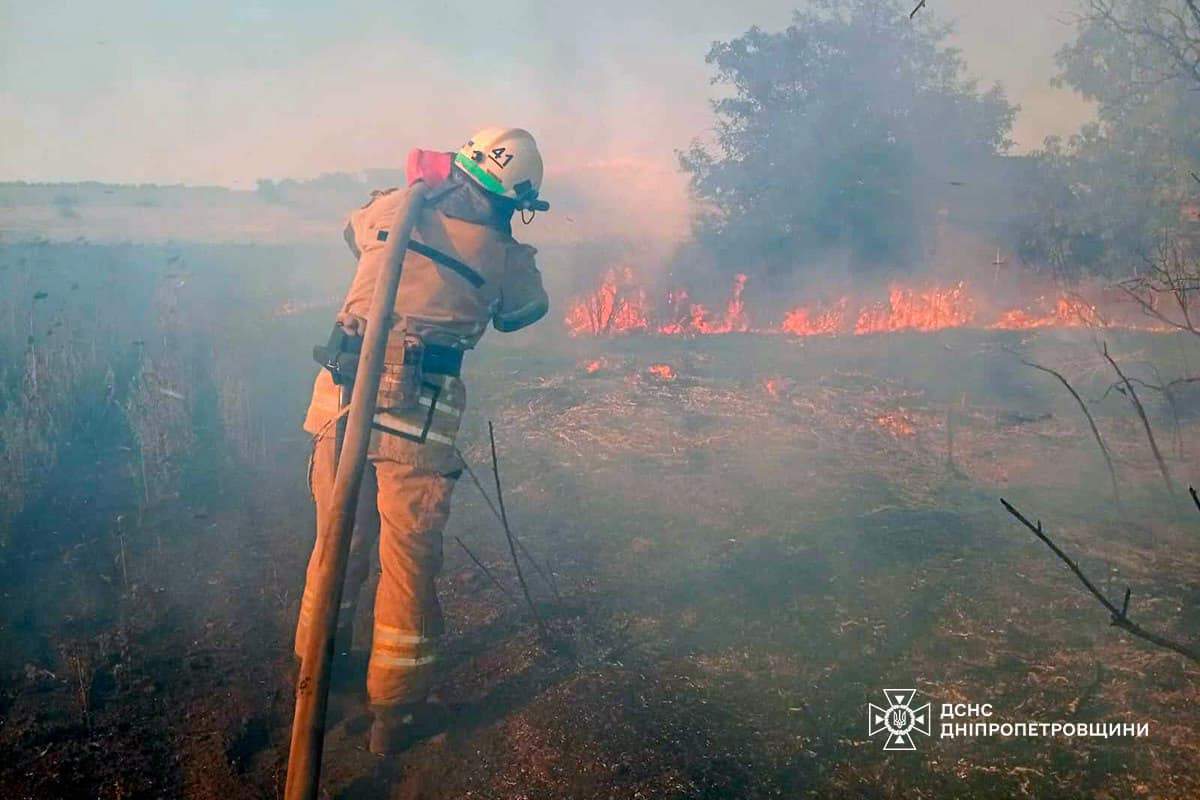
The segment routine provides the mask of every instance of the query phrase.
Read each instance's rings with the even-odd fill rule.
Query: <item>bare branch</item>
[[[1116,285],[1139,305],[1142,311],[1165,325],[1200,336],[1200,332],[1192,317],[1193,308],[1200,296],[1200,264],[1186,244],[1177,237],[1167,232],[1157,246],[1153,257],[1142,256],[1149,273],[1120,282]],[[1172,300],[1181,321],[1160,308],[1160,302],[1164,297]]]
[[[1119,510],[1121,506],[1118,481],[1111,455],[1104,441],[1092,415],[1085,402],[1078,393],[1062,374],[1052,369],[1027,360],[1021,359],[1021,363],[1051,375],[1060,381],[1076,401],[1087,420],[1094,437],[1104,457],[1110,476],[1114,501]]]
[[[532,555],[518,537],[514,537],[518,548],[523,556],[528,560],[541,579],[550,587],[560,605],[562,600],[558,587],[549,570],[544,570],[540,564]],[[504,520],[500,512],[495,505],[461,450],[454,448],[465,470],[497,520],[503,524]]]
[[[551,638],[545,624],[533,603],[528,587],[524,579],[517,552],[514,537],[508,522],[506,510],[503,498],[501,478],[499,472],[493,425],[489,419],[489,436],[491,451],[491,457],[497,495],[497,501],[500,511],[502,521],[519,585],[544,642],[550,643]]]
[[[1167,638],[1143,628],[1129,619],[1128,612],[1131,591],[1127,588],[1122,608],[1119,609],[1102,594],[1083,572],[1076,562],[1072,559],[1047,536],[1043,530],[1040,520],[1035,525],[1002,497],[1001,502],[1005,509],[1038,537],[1059,559],[1063,561],[1085,587],[1110,613],[1112,625],[1120,628],[1137,637],[1163,648],[1171,650],[1192,660],[1200,663],[1200,651],[1191,646]]]
[[[1169,392],[1178,386],[1191,384],[1200,382],[1200,376],[1190,376],[1186,377],[1178,378],[1161,385],[1149,383],[1138,378],[1130,378],[1129,381],[1152,391],[1163,392]],[[1106,389],[1101,399],[1105,399],[1113,390],[1124,392],[1123,385],[1123,381],[1117,380]]]
[[[464,551],[470,559],[493,584],[507,597],[515,602],[515,599],[509,591],[476,556],[459,537],[455,536],[455,540]]]
[[[1139,65],[1145,72],[1159,72],[1161,80],[1181,79],[1200,84],[1200,19],[1197,15],[1197,0],[1182,0],[1189,10],[1194,26],[1182,14],[1171,9],[1167,2],[1127,4],[1133,9],[1128,14],[1117,11],[1119,4],[1100,0],[1088,0],[1089,12],[1083,19],[1108,28],[1125,39],[1132,53],[1160,53],[1171,66],[1166,73],[1146,62]]]
[[[1137,395],[1132,383],[1109,354],[1106,341],[1103,345],[1103,356],[1107,360],[1124,384],[1129,398],[1134,406],[1146,432],[1151,449],[1172,500],[1176,498],[1175,487],[1166,464],[1162,456],[1143,405]]]
[[[1162,394],[1166,401],[1171,413],[1176,452],[1176,457],[1183,461],[1183,440],[1182,427],[1176,398],[1173,388],[1173,384],[1164,381],[1156,365],[1150,363],[1150,367],[1160,385]]]
[[[1168,317],[1159,310],[1154,303],[1148,300],[1138,293],[1137,289],[1156,291],[1145,284],[1145,280],[1140,278],[1121,282],[1116,285],[1139,305],[1144,313],[1171,327],[1200,336],[1200,331],[1189,323],[1180,323]]]

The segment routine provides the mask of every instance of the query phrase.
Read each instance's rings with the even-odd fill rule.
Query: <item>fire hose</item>
[[[408,242],[425,200],[427,188],[423,182],[414,184],[400,204],[388,236],[388,252],[374,288],[355,379],[357,391],[352,392],[337,460],[331,512],[320,521],[320,534],[328,544],[313,578],[314,605],[310,632],[306,640],[298,680],[284,800],[315,800],[318,791],[334,640],[358,496],[365,467],[372,422],[395,301]]]

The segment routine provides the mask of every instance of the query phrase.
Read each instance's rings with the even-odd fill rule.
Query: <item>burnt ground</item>
[[[446,723],[399,758],[378,761],[363,750],[363,710],[353,682],[335,698],[323,774],[327,797],[361,798],[1160,797],[1200,797],[1200,667],[1123,635],[1048,551],[1001,509],[1001,495],[1037,519],[1114,598],[1132,586],[1132,615],[1146,626],[1194,643],[1200,622],[1200,513],[1181,502],[1173,511],[1126,398],[1110,392],[1086,335],[957,333],[799,341],[755,337],[595,342],[568,352],[491,348],[467,368],[473,406],[462,440],[484,481],[484,420],[496,419],[509,509],[522,540],[554,573],[562,600],[530,578],[557,645],[540,645],[527,613],[480,576],[452,539],[461,536],[512,590],[515,584],[500,529],[467,479],[456,492],[442,591],[450,627],[440,699]],[[164,503],[114,524],[123,502],[119,466],[89,448],[77,454],[73,482],[29,516],[28,547],[4,562],[0,785],[4,797],[270,798],[280,796],[290,720],[290,638],[312,526],[303,478],[306,441],[298,436],[277,442],[257,469],[215,476],[208,501]],[[915,688],[937,709],[944,703],[992,703],[996,722],[1149,723],[1146,737],[957,737],[917,736],[917,752],[888,753],[867,732],[867,705],[897,686]],[[1122,477],[1123,511],[1112,507],[1106,473],[1077,409],[1053,381],[1019,365],[1008,347],[1067,370],[1094,404]],[[1200,400],[1181,395],[1173,417],[1155,405],[1157,429],[1178,482],[1194,481]],[[1116,336],[1110,342],[1126,359],[1163,359],[1178,346],[1170,337]],[[647,372],[655,362],[672,366],[673,380]]]

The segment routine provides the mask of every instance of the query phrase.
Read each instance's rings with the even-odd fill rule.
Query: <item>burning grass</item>
[[[925,482],[943,480],[947,460],[965,475],[999,491],[1046,457],[1046,447],[1063,448],[1063,457],[1092,463],[1085,431],[1066,406],[1060,416],[1036,409],[1016,410],[1006,401],[946,388],[995,379],[988,364],[1020,365],[991,334],[965,331],[951,339],[924,338],[911,333],[880,340],[867,350],[853,339],[831,339],[799,347],[781,339],[732,337],[699,342],[641,339],[577,361],[574,368],[558,372],[520,391],[528,397],[513,407],[507,422],[563,469],[576,473],[630,460],[695,468],[725,459],[739,462],[754,447],[785,457],[797,453],[838,462],[837,469],[824,475],[831,481],[851,479],[862,464],[877,464],[885,480],[920,493]],[[1122,428],[1121,457],[1140,468],[1147,463],[1135,430]],[[1050,479],[1068,491],[1079,488],[1079,471],[1068,470]],[[949,363],[970,364],[971,376],[948,377],[939,369]],[[863,353],[883,346],[877,357],[862,365]],[[757,364],[769,364],[770,373],[761,375]]]
[[[722,312],[714,312],[704,304],[692,301],[687,290],[677,288],[667,291],[661,302],[654,301],[631,267],[606,271],[595,291],[574,299],[563,321],[571,336],[600,336],[653,333],[665,336],[693,336],[751,332],[805,337],[840,335],[864,335],[905,331],[930,332],[959,328],[979,328],[1003,330],[1031,330],[1043,328],[1116,327],[1166,330],[1168,325],[1139,317],[1136,307],[1127,301],[1105,299],[1109,306],[1103,312],[1097,303],[1067,290],[1008,305],[963,281],[942,285],[891,285],[884,301],[842,296],[830,301],[794,305],[775,321],[753,318],[745,297],[749,278],[743,274],[735,276]]]

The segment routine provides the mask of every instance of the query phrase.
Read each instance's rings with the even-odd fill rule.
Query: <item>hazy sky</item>
[[[0,180],[213,183],[248,187],[259,177],[309,177],[327,171],[398,165],[410,146],[455,148],[473,128],[486,124],[519,125],[531,129],[543,144],[550,172],[581,167],[644,176],[674,171],[674,152],[708,127],[709,70],[702,60],[712,40],[734,37],[753,24],[774,30],[787,24],[793,3],[741,0],[737,2],[474,2],[372,3],[348,0],[193,1],[19,2],[0,0]],[[1088,112],[1078,98],[1050,87],[1054,52],[1070,33],[1063,23],[1074,0],[928,0],[929,10],[958,21],[957,44],[984,85],[1000,80],[1023,109],[1014,131],[1020,147],[1036,146],[1048,133],[1073,131]]]

